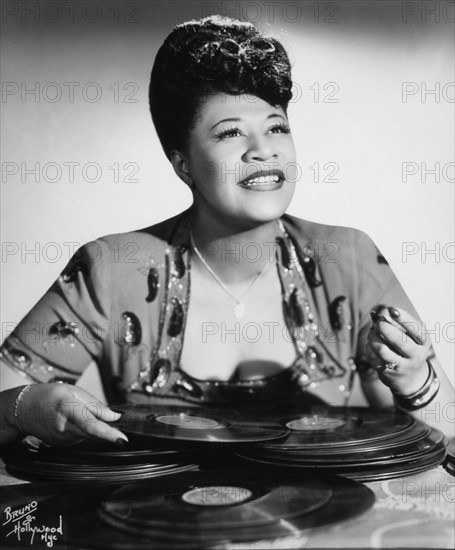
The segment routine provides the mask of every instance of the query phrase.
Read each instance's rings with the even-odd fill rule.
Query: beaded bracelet
[[[17,426],[21,433],[25,435],[28,435],[23,430],[20,425],[18,417],[18,408],[22,399],[24,395],[31,387],[31,385],[24,385],[18,394],[15,401],[14,408],[14,415],[16,423]]]
[[[431,363],[427,359],[427,363],[429,368],[429,374],[427,380],[419,390],[409,395],[400,395],[394,394],[395,404],[401,409],[405,411],[416,411],[425,407],[435,398],[439,390],[440,382]]]

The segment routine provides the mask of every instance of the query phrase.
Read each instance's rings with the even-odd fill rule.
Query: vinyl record
[[[165,528],[153,526],[145,530],[132,525],[115,527],[111,515],[110,524],[99,518],[97,512],[102,502],[109,503],[112,498],[113,487],[109,485],[96,485],[86,483],[82,492],[79,485],[64,483],[24,484],[2,487],[4,502],[19,504],[33,500],[39,501],[39,525],[54,525],[56,514],[62,513],[64,539],[56,542],[54,547],[99,550],[140,550],[163,549],[169,550],[194,549],[221,544],[225,547],[227,542],[255,541],[254,548],[265,547],[260,541],[288,536],[298,537],[305,533],[350,519],[367,511],[374,503],[374,494],[365,486],[347,479],[328,477],[321,482],[305,479],[299,472],[298,476],[282,476],[282,487],[297,487],[296,499],[318,506],[327,487],[331,493],[329,500],[319,507],[302,509],[302,514],[273,522],[274,508],[270,508],[270,522],[257,525],[229,527],[217,529],[205,529],[203,522],[198,530],[179,530],[180,519],[173,506]],[[133,501],[138,497],[145,500],[149,493],[152,497],[160,490],[162,479],[132,483],[127,486],[126,500]],[[249,480],[244,476],[238,477],[230,469],[225,477],[212,478],[217,488],[226,483],[235,486]],[[277,478],[276,471],[261,475],[254,473],[250,482],[259,484],[261,489],[267,491],[265,484],[273,477]],[[286,498],[294,500],[277,488],[276,501],[283,506]],[[195,484],[199,487],[209,478],[203,472]],[[194,473],[177,476],[183,484]],[[114,521],[120,525],[127,519],[119,515]],[[283,541],[272,541],[273,547],[283,547]],[[15,548],[25,548],[22,540]],[[118,496],[114,502],[119,502]]]
[[[299,534],[302,530],[343,520],[367,510],[374,502],[374,494],[365,487],[348,480],[330,479],[326,482],[283,473],[220,470],[190,473],[185,475],[122,487],[102,502],[99,511],[100,517],[109,525],[140,537],[149,537],[154,540],[177,544],[182,547],[195,547],[215,542],[259,540]]]
[[[401,445],[411,445],[419,442],[431,435],[431,428],[427,425],[421,422],[414,421],[411,428],[397,434],[391,436],[385,439],[375,439],[371,441],[347,442],[332,443],[328,445],[323,445],[324,441],[317,447],[311,444],[304,443],[298,446],[289,447],[285,446],[286,438],[280,441],[255,445],[255,448],[266,449],[268,451],[285,452],[289,455],[295,454],[302,455],[314,456],[315,453],[327,455],[333,454],[340,455],[344,454],[349,456],[357,452],[379,452],[392,453]]]
[[[319,475],[323,473],[341,475],[361,482],[383,480],[412,475],[428,470],[442,463],[446,453],[444,440],[439,431],[435,430],[436,434],[433,443],[427,450],[413,457],[399,460],[386,460],[378,459],[372,462],[361,460],[348,463],[338,462],[340,463],[306,462],[290,461],[285,453],[278,457],[261,456],[260,454],[243,451],[237,455],[246,461],[264,469],[275,468],[279,471],[300,471],[308,476],[312,472]]]
[[[455,438],[452,438],[448,443],[446,451],[447,451],[446,459],[445,460],[444,467],[448,473],[449,473],[453,476],[455,476]]]
[[[453,439],[450,439],[447,445],[447,462],[454,464],[455,462],[455,438],[451,438]]]
[[[123,483],[149,479],[166,476],[179,474],[183,472],[198,471],[198,465],[170,465],[166,468],[157,469],[153,465],[140,470],[126,467],[121,471],[115,473],[108,468],[103,470],[95,471],[73,471],[68,469],[68,466],[63,467],[59,470],[54,468],[43,468],[41,465],[37,467],[29,464],[16,463],[8,466],[7,471],[12,475],[25,480],[36,482],[65,482],[76,483],[89,482],[92,484]]]
[[[393,448],[376,449],[371,451],[365,450],[362,445],[344,448],[339,446],[317,450],[313,449],[310,453],[305,449],[300,450],[296,449],[282,451],[253,448],[245,450],[240,453],[252,457],[265,458],[273,460],[285,460],[287,464],[317,465],[327,465],[332,467],[349,465],[358,466],[370,464],[379,464],[387,462],[387,464],[407,462],[433,450],[444,443],[444,436],[440,431],[428,429],[428,435],[419,441],[411,443],[401,443],[399,438],[394,438],[395,444]]]
[[[142,462],[146,460],[161,461],[167,462],[171,460],[177,461],[182,456],[190,456],[197,451],[196,447],[185,444],[178,445],[173,443],[162,442],[158,445],[149,438],[130,435],[127,447],[120,447],[108,442],[86,440],[77,444],[62,448],[47,445],[35,437],[27,436],[21,443],[19,448],[25,453],[29,453],[36,460],[78,463],[95,462],[107,463],[126,462]]]
[[[114,407],[115,411],[122,412],[122,416],[114,425],[127,434],[132,434],[156,438],[170,439],[176,441],[186,441],[214,443],[239,443],[260,442],[274,440],[282,437],[289,433],[289,429],[276,422],[243,415],[230,411],[217,409],[173,406],[160,406],[132,405],[123,407]]]
[[[281,449],[301,448],[301,446],[319,448],[323,446],[329,447],[335,444],[351,445],[368,444],[375,442],[381,442],[399,434],[404,434],[412,429],[416,422],[411,416],[402,414],[394,411],[378,410],[367,408],[318,407],[307,413],[296,415],[284,415],[276,419],[290,430],[290,434],[276,445]]]
[[[436,467],[444,462],[445,454],[445,449],[439,449],[432,454],[426,457],[422,457],[407,464],[392,465],[390,466],[385,465],[383,468],[369,469],[362,469],[360,468],[355,471],[343,473],[342,475],[356,481],[361,482],[381,481],[415,475]]]
[[[28,437],[20,443],[9,450],[4,456],[7,471],[17,477],[31,481],[89,482],[96,483],[129,482],[141,479],[154,478],[160,476],[172,475],[186,471],[194,471],[200,469],[194,462],[195,456],[185,455],[179,452],[168,452],[158,448],[157,452],[138,448],[132,450],[128,452],[116,451],[113,445],[86,442],[79,451],[75,451],[74,446],[63,448],[56,448],[45,445],[35,438]]]

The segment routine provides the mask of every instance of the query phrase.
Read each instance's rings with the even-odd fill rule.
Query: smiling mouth
[[[239,182],[237,185],[243,188],[254,191],[269,191],[279,189],[282,187],[285,179],[282,171],[275,170],[271,172],[267,171],[254,173],[249,177]]]

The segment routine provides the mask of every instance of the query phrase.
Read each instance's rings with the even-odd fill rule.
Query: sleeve
[[[372,359],[368,355],[366,351],[367,338],[371,323],[370,311],[392,306],[404,309],[420,322],[420,318],[415,309],[388,263],[370,237],[360,231],[356,231],[356,244],[355,248],[358,278],[358,317],[357,322],[359,327],[357,344],[356,361],[361,375],[370,367]],[[412,332],[412,326],[409,331]]]
[[[63,381],[69,383],[75,383],[85,368],[93,361],[97,362],[103,351],[104,343],[109,331],[110,303],[110,252],[106,243],[99,239],[83,246],[76,252],[58,278],[45,294],[6,339],[0,349],[0,356],[7,365],[23,373],[36,382],[50,382]]]

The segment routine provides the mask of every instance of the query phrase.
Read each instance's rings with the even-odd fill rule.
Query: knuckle
[[[66,430],[66,422],[65,422],[60,419],[58,419],[55,425],[55,428],[58,434],[64,434]]]

